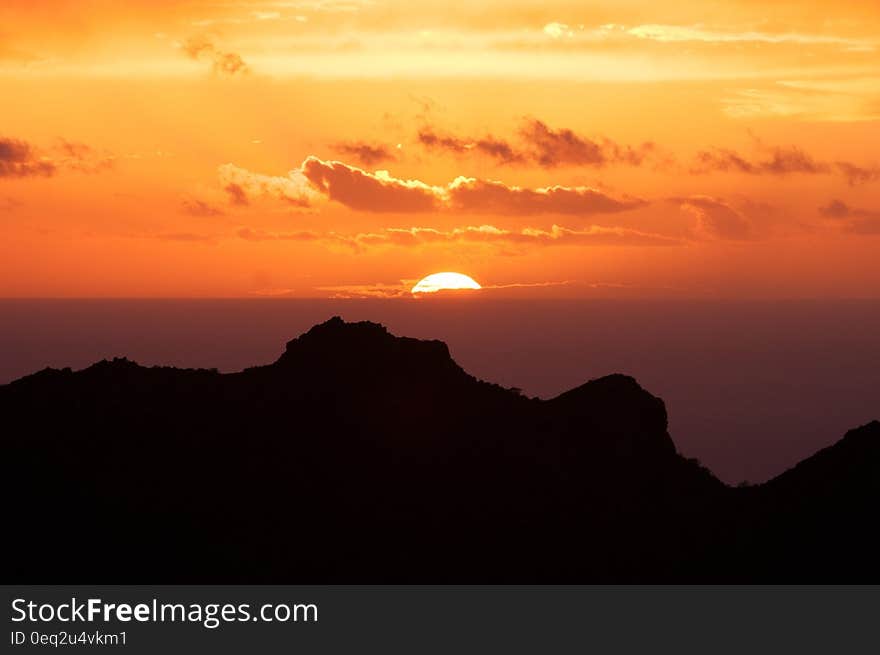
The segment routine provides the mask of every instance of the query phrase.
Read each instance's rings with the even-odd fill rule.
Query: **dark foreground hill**
[[[722,484],[704,468],[678,454],[668,433],[665,405],[628,377],[616,375],[592,381],[546,402],[468,376],[451,358],[443,342],[398,338],[373,322],[349,324],[336,317],[290,342],[278,362],[233,374],[141,366],[124,359],[100,362],[80,372],[48,369],[0,388],[0,413],[5,480],[6,581],[135,583],[218,582],[356,583],[361,582],[880,582],[876,512],[880,495],[880,423],[867,424],[765,485],[733,489]]]

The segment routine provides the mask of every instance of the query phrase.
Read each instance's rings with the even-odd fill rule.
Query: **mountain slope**
[[[10,578],[32,582],[474,582],[631,582],[724,581],[772,575],[774,560],[759,544],[778,513],[790,511],[785,499],[836,475],[852,457],[848,450],[810,475],[795,471],[761,488],[728,489],[704,469],[678,454],[669,435],[664,404],[624,375],[596,379],[546,402],[468,376],[452,359],[444,343],[395,337],[375,323],[346,323],[335,317],[291,341],[277,362],[235,373],[140,366],[124,359],[100,362],[80,372],[45,370],[0,388],[4,456],[11,464],[8,515],[16,529]],[[867,458],[877,467],[876,426],[861,440],[874,446]],[[811,514],[799,500],[798,522],[801,526]]]

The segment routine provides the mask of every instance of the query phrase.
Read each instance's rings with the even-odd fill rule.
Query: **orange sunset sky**
[[[491,293],[531,297],[877,298],[880,280],[880,5],[876,0],[689,0],[401,2],[397,0],[199,1],[4,0],[0,13],[0,297],[406,296],[413,283],[426,274],[450,269],[471,275]]]

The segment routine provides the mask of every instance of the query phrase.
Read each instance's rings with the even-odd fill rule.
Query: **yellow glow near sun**
[[[481,285],[470,277],[466,275],[454,272],[442,272],[433,274],[427,276],[421,280],[411,289],[411,293],[415,294],[426,293],[434,293],[441,290],[470,289],[473,290],[482,289]]]

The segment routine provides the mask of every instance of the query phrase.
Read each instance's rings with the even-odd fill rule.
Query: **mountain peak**
[[[621,374],[613,374],[592,380],[546,402],[552,411],[576,424],[615,438],[607,443],[619,451],[660,453],[670,455],[676,452],[675,445],[667,431],[668,419],[664,402],[641,387],[633,377]]]
[[[402,371],[417,376],[450,374],[467,376],[453,360],[445,343],[438,340],[424,340],[393,335],[381,324],[368,321],[347,322],[338,316],[334,316],[287,343],[283,354],[275,364],[281,366],[295,366],[316,367],[329,371],[353,373]]]
[[[384,325],[369,321],[347,322],[337,315],[332,317],[324,322],[314,326],[305,333],[287,344],[288,349],[296,342],[308,341],[317,342],[331,340],[348,340],[352,339],[365,340],[375,340],[380,341],[392,336]]]

